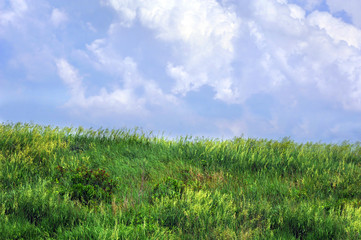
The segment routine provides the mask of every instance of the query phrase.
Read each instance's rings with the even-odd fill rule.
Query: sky
[[[361,0],[134,0],[80,0],[74,1],[52,0],[0,0],[0,122],[22,122],[45,125],[119,129],[136,127],[161,135],[173,137],[186,136],[226,139],[237,137],[263,138],[280,140],[286,137],[299,142],[315,142],[340,143],[345,140],[353,142],[361,140]]]

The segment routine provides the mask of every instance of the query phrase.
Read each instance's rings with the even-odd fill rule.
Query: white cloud
[[[71,93],[71,101],[75,101],[81,104],[83,104],[85,99],[85,91],[83,86],[82,79],[79,75],[76,69],[72,66],[64,59],[56,59],[56,64],[58,71],[59,76],[69,88]]]
[[[0,1],[0,36],[9,46],[7,56],[0,54],[0,62],[12,67],[0,70],[8,80],[3,80],[6,87],[0,90],[9,96],[9,88],[21,88],[23,95],[40,85],[57,88],[57,103],[64,100],[63,88],[59,88],[59,82],[51,82],[56,72],[69,92],[70,97],[65,109],[77,112],[89,121],[98,118],[100,125],[107,121],[118,127],[118,120],[128,119],[130,123],[170,131],[176,129],[177,133],[187,132],[194,134],[210,131],[226,133],[230,136],[245,134],[260,137],[274,137],[292,135],[306,138],[340,135],[344,130],[351,134],[353,129],[360,129],[359,124],[354,124],[355,120],[335,116],[348,114],[356,119],[361,111],[361,49],[357,4],[352,0],[347,3],[327,0],[332,13],[321,12],[314,10],[322,4],[321,0],[306,1],[266,0],[190,0],[101,0],[117,11],[120,18],[114,17],[112,25],[108,25],[113,16],[103,16],[112,11],[108,8],[89,18],[89,11],[85,11],[76,16],[78,24],[66,24],[77,4],[62,3],[55,8],[47,1],[37,0],[31,3],[19,0],[8,1],[4,4]],[[352,25],[334,17],[342,9],[352,17]],[[223,112],[223,108],[228,108],[230,118]],[[60,25],[64,31],[56,31]],[[15,83],[10,85],[13,78]]]
[[[234,12],[220,6],[216,0],[202,1],[198,0],[189,2],[185,0],[177,1],[162,0],[150,1],[138,1],[112,0],[108,2],[126,20],[128,24],[138,18],[144,26],[155,31],[157,39],[173,44],[174,48],[173,55],[176,60],[170,61],[166,68],[171,77],[175,79],[175,85],[172,92],[184,95],[189,91],[196,90],[201,86],[205,84],[212,86],[216,91],[224,92],[226,86],[230,80],[230,76],[232,71],[231,63],[234,56],[234,47],[233,43],[238,34],[240,21]],[[224,93],[219,93],[217,97],[223,97]],[[227,82],[223,84],[223,78]],[[226,91],[232,91],[230,88]]]
[[[30,5],[28,1],[14,0],[0,8],[0,38],[9,44],[7,51],[11,53],[6,60],[10,69],[19,72],[23,74],[22,79],[33,82],[49,82],[54,77],[56,69],[53,63],[54,56],[56,52],[60,52],[65,43],[65,37],[59,42],[57,34],[53,32],[54,28],[50,18],[53,9],[46,1],[38,0],[33,0]]]
[[[305,0],[306,3],[305,8],[308,10],[312,10],[319,6],[320,5],[321,5],[324,0]]]
[[[319,127],[321,114],[315,116],[314,111],[323,113],[316,107],[310,110],[303,106],[306,99],[312,104],[326,103],[337,108],[342,107],[347,111],[361,111],[360,55],[359,30],[353,26],[345,23],[329,14],[316,11],[306,16],[306,10],[297,5],[277,0],[255,0],[247,6],[248,11],[246,15],[239,14],[235,8],[227,8],[227,4],[222,6],[213,0],[188,2],[182,1],[132,1],[113,0],[106,2],[120,13],[123,23],[114,23],[109,27],[108,36],[91,42],[83,53],[88,62],[98,71],[106,73],[113,81],[105,81],[100,92],[84,98],[83,106],[78,105],[78,109],[97,109],[99,115],[112,112],[136,115],[142,112],[142,119],[150,118],[154,121],[158,121],[151,113],[156,105],[160,108],[156,111],[171,119],[167,114],[179,117],[180,112],[192,115],[193,120],[185,118],[184,126],[191,126],[196,120],[213,126],[228,136],[240,135],[244,132],[250,136],[269,137],[293,135],[303,139],[329,136],[338,129],[335,118],[326,122],[327,129]],[[176,81],[169,94],[160,85],[162,84],[144,77],[133,56],[123,56],[118,45],[121,29],[134,28],[141,30],[139,23],[153,32],[156,40],[167,44],[172,51],[167,55],[163,71]],[[245,109],[238,119],[214,118],[208,121],[172,94],[178,94],[183,97],[190,91],[196,91],[205,85],[211,86],[215,91],[214,97],[228,103],[242,103],[239,107]],[[260,93],[269,94],[275,101],[269,116],[257,115],[247,107],[247,100]]]
[[[337,101],[347,108],[357,109],[359,85],[357,60],[359,54],[351,47],[360,48],[360,31],[356,28],[341,21],[326,13],[316,12],[306,17],[305,10],[294,4],[289,4],[285,1],[256,0],[250,3],[251,14],[246,16],[241,20],[241,16],[237,16],[236,12],[220,5],[215,1],[195,1],[191,3],[184,1],[131,1],[113,0],[108,3],[126,19],[128,24],[138,18],[143,25],[154,30],[160,40],[170,42],[178,52],[173,52],[174,60],[167,63],[166,71],[175,81],[173,93],[184,95],[189,91],[196,90],[205,84],[213,87],[216,92],[215,97],[227,102],[243,102],[254,93],[261,92],[267,92],[274,93],[284,91],[296,92],[299,87],[312,89],[317,88],[320,94],[332,101]],[[307,1],[307,9],[311,9],[321,4],[321,1]],[[337,92],[347,81],[350,87],[342,87],[349,94],[341,94]],[[233,74],[235,66],[240,75]],[[342,42],[346,42],[349,46],[343,46]],[[345,80],[342,76],[348,76]],[[236,63],[242,64],[237,67]]]
[[[25,12],[28,8],[27,4],[25,0],[10,0],[12,8],[13,8],[15,12],[21,14],[23,12]]]
[[[104,71],[115,76],[119,79],[119,83],[122,83],[124,89],[128,91],[132,91],[138,88],[144,89],[144,96],[137,96],[142,99],[141,101],[145,101],[151,104],[160,105],[166,105],[170,103],[175,104],[177,101],[175,97],[169,94],[163,93],[162,89],[158,87],[154,81],[148,79],[144,79],[139,72],[136,62],[130,57],[123,58],[115,53],[115,48],[110,42],[105,39],[98,39],[91,44],[87,46],[90,54],[94,56],[92,62],[96,68],[100,71]]]
[[[122,13],[122,18],[123,16],[122,22],[123,20],[122,25],[125,26],[130,26],[132,22],[136,17],[136,11],[137,5],[139,1],[129,0],[103,0],[103,3],[111,5],[117,11]]]
[[[333,0],[327,0],[327,3],[330,8],[331,12],[334,13],[338,12],[343,10],[344,11],[351,16],[353,24],[359,28],[361,28],[361,13],[360,15],[361,9],[361,5],[359,0],[349,0],[345,1]]]
[[[166,104],[170,102],[176,103],[176,98],[169,94],[164,94],[162,90],[157,85],[154,81],[143,78],[139,72],[136,62],[130,57],[123,58],[116,53],[116,47],[111,44],[110,40],[104,39],[99,39],[87,46],[92,64],[100,71],[104,71],[117,77],[122,84],[124,89],[133,90],[139,88],[143,88],[145,93],[145,97],[150,103],[158,105],[161,104]]]
[[[284,3],[282,2],[280,3],[274,0],[257,0],[252,2],[251,6],[254,13],[252,20],[258,24],[262,25],[262,28],[266,31],[270,33],[271,31],[275,34],[284,34],[289,37],[302,35],[306,29],[304,23],[305,11],[297,5]]]
[[[275,100],[271,116],[257,116],[251,111],[244,111],[241,118],[237,120],[223,120],[218,122],[219,128],[236,135],[242,132],[254,136],[273,136],[292,135],[302,139],[320,139],[332,136],[331,129],[339,122],[345,121],[332,117],[326,120],[322,113],[330,114],[321,107],[332,108],[334,112],[347,111],[361,112],[361,64],[360,41],[361,37],[359,29],[336,18],[330,14],[316,11],[307,16],[302,8],[293,4],[289,4],[285,1],[256,0],[252,1],[249,13],[243,17],[242,34],[236,44],[238,44],[237,53],[234,59],[233,68],[238,70],[237,75],[233,76],[233,86],[239,90],[243,106],[247,106],[247,100],[260,93],[272,96]],[[305,102],[316,107],[311,110],[304,106]],[[240,4],[239,9],[244,6]]]
[[[200,87],[203,83],[198,81],[197,83],[198,83],[196,87],[191,80],[191,79],[189,75],[185,70],[183,66],[173,66],[173,64],[169,63],[167,66],[167,71],[169,75],[170,76],[175,79],[177,80],[177,85],[179,89],[173,89],[173,92],[178,93],[178,90],[184,96],[186,92],[190,91],[191,89]]]
[[[52,11],[51,16],[51,21],[53,25],[58,26],[67,21],[68,19],[67,14],[63,11],[60,10],[56,8],[55,7]]]
[[[109,39],[97,39],[87,46],[87,51],[83,53],[88,62],[98,71],[112,79],[117,79],[109,84],[105,81],[98,94],[87,94],[84,89],[84,85],[76,70],[64,60],[58,61],[57,64],[59,71],[59,75],[71,90],[72,97],[67,106],[79,112],[87,112],[93,116],[98,117],[103,117],[104,115],[121,114],[125,113],[129,116],[149,116],[150,113],[147,107],[157,106],[169,108],[169,104],[173,105],[177,105],[177,99],[173,96],[168,94],[164,94],[154,81],[144,79],[138,71],[137,63],[130,57],[123,58],[117,54]],[[76,97],[87,95],[87,97]]]
[[[290,12],[290,16],[295,19],[302,20],[305,18],[305,10],[298,6],[296,5],[290,4],[288,5]]]
[[[264,91],[274,93],[280,90],[298,96],[299,88],[308,89],[311,95],[316,88],[320,95],[320,99],[324,97],[328,98],[330,102],[336,101],[348,109],[361,110],[360,100],[361,96],[357,96],[361,79],[361,69],[359,60],[361,56],[359,51],[361,35],[358,29],[339,20],[334,18],[329,14],[315,11],[306,18],[299,17],[294,19],[295,5],[280,3],[273,1],[258,0],[254,2],[255,16],[249,27],[250,34],[255,40],[258,48],[253,51],[259,51],[259,55],[252,53],[250,61],[253,61],[258,72],[265,72],[260,76],[254,76],[260,83],[259,88],[254,84],[255,90],[250,90],[250,92]],[[303,15],[302,10],[298,9],[298,17]]]
[[[316,9],[317,9],[322,5],[325,0],[288,0],[283,2],[288,3],[294,3],[300,6],[306,10],[310,12],[311,12]]]
[[[28,8],[27,4],[25,0],[10,0],[11,9],[9,10],[5,10],[0,8],[0,26],[6,26],[9,24],[19,24],[18,22],[22,17],[24,14],[28,9]]]
[[[99,94],[85,97],[85,90],[83,85],[82,79],[79,75],[77,70],[64,59],[57,59],[56,64],[58,69],[58,73],[60,77],[68,87],[71,93],[71,98],[66,106],[82,111],[91,112],[92,114],[99,115],[112,112],[117,113],[141,114],[144,110],[143,108],[145,103],[144,99],[136,97],[132,88],[116,89],[110,92],[108,92],[105,88],[101,88]]]
[[[329,36],[337,42],[341,41],[345,41],[348,45],[361,49],[361,30],[351,25],[346,23],[339,19],[334,18],[332,15],[326,12],[320,12],[316,11],[309,15],[308,20],[311,26],[317,26],[322,29],[324,29]]]

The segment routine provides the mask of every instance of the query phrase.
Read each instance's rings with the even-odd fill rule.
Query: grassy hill
[[[281,141],[239,138],[221,141],[216,140],[180,138],[172,141],[135,130],[93,130],[49,127],[29,124],[0,124],[0,239],[361,239],[361,144],[344,143],[339,145],[314,143],[299,144],[287,139]]]

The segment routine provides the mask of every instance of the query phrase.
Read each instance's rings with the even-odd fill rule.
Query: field
[[[223,140],[183,137],[171,140],[135,129],[110,130],[106,129],[60,128],[19,123],[15,124],[0,124],[0,239],[288,239],[361,239],[361,143],[326,144],[322,143],[297,143],[287,138],[280,141],[261,139],[235,138],[231,140]]]

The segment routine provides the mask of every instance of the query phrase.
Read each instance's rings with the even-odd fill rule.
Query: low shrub
[[[85,166],[79,167],[75,170],[68,170],[61,166],[57,166],[58,171],[56,175],[56,181],[61,184],[62,188],[62,193],[69,193],[72,200],[78,200],[87,205],[91,201],[99,201],[104,200],[108,202],[111,200],[111,197],[117,187],[117,183],[112,180],[107,172],[103,169],[90,169]]]

